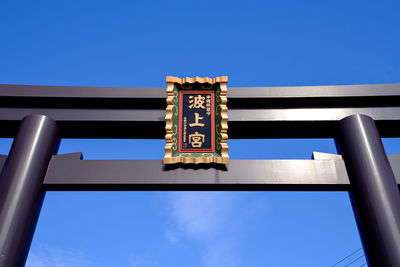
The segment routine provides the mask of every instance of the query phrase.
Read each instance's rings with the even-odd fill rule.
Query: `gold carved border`
[[[174,83],[175,82],[168,78],[173,78],[175,77],[167,76],[167,90],[166,88],[167,96],[166,102],[167,104],[166,111],[166,115],[165,119],[166,123],[165,130],[166,128],[166,134],[165,138],[166,142],[165,149],[165,154],[163,162],[164,164],[168,164],[177,163],[172,156],[172,152],[173,140],[172,141],[173,131],[172,129],[173,125],[172,119],[173,113],[173,108],[174,106],[172,100],[173,102],[174,96],[173,91],[174,87]]]
[[[177,77],[169,76],[166,77],[167,87],[166,91],[167,93],[167,98],[166,100],[167,104],[165,122],[166,120],[166,133],[165,140],[166,138],[165,154],[163,162],[164,164],[185,163],[192,163],[196,164],[203,163],[208,163],[229,164],[228,147],[227,143],[228,137],[227,130],[228,132],[228,110],[226,105],[227,103],[227,88],[228,76],[222,76],[211,79],[207,77],[202,78],[197,76],[192,78],[188,77],[181,79]],[[212,156],[194,157],[180,155],[176,157],[172,157],[172,148],[174,145],[173,135],[174,135],[172,118],[174,105],[173,103],[174,97],[173,91],[175,82],[182,85],[187,83],[191,84],[196,82],[201,83],[206,83],[212,85],[219,82],[221,91],[220,95],[221,101],[219,105],[221,110],[221,157]]]
[[[167,86],[169,82],[170,83],[177,83],[181,84],[190,83],[197,83],[195,82],[202,83],[208,83],[210,84],[221,83],[225,82],[225,86],[228,81],[228,76],[223,76],[217,77],[212,79],[208,77],[198,77],[198,76],[191,78],[193,77],[180,78],[171,76],[167,76],[166,78]]]

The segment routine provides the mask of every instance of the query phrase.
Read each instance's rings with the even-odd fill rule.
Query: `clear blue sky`
[[[229,76],[229,86],[278,86],[392,83],[400,82],[400,36],[398,15],[400,10],[399,1],[252,1],[19,1],[1,0],[0,5],[0,83],[50,85],[122,86],[165,86],[165,76]],[[54,266],[58,267],[87,266],[193,266],[197,267],[224,266],[328,266],[361,247],[347,192],[48,192],[45,200],[27,263],[29,267]],[[63,140],[59,153],[83,152],[85,159],[141,158],[160,160],[163,156],[164,140]],[[332,140],[229,140],[230,156],[235,159],[250,158],[310,158],[312,151],[336,153]],[[400,153],[400,140],[386,138],[385,145],[388,154]],[[0,153],[7,155],[11,139],[0,139]],[[362,258],[349,266],[361,266],[366,260]]]

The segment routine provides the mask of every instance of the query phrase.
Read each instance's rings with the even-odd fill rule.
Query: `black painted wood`
[[[382,137],[400,136],[400,84],[375,84],[371,85],[312,86],[290,87],[228,87],[229,129],[229,138],[298,138],[337,137],[337,126],[340,119],[353,114],[365,114],[372,117],[376,122]],[[33,114],[43,114],[51,117],[59,123],[61,137],[68,138],[154,138],[163,139],[165,134],[165,87],[91,87],[57,86],[0,85],[0,137],[14,137],[21,118]]]
[[[5,161],[0,176],[0,266],[5,267],[11,266],[19,267],[24,265],[29,249],[45,193],[42,186],[44,177],[50,160],[52,155],[56,150],[58,142],[58,129],[56,123],[50,118],[40,115],[33,115],[24,119],[15,138],[8,157]]]
[[[314,152],[314,160],[231,160],[230,165],[204,164],[195,165],[191,164],[163,165],[161,160],[82,160],[81,153],[57,155],[51,159],[44,183],[46,190],[176,190],[285,190],[300,190],[311,191],[318,190],[345,191],[349,190],[349,181],[343,160],[340,155],[327,154]],[[400,184],[400,155],[393,155],[389,157],[397,178]]]
[[[342,152],[348,174],[351,182],[350,193],[350,197],[369,266],[373,267],[390,266],[400,266],[400,196],[395,175],[392,170],[391,165],[387,157],[374,122],[370,117],[363,115],[352,115],[342,120],[340,124],[341,135],[338,140],[339,147]]]

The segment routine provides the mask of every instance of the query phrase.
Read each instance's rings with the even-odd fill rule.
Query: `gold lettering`
[[[197,126],[201,127],[205,127],[203,126],[206,124],[198,122],[204,118],[205,117],[201,117],[200,118],[199,113],[195,113],[195,122],[188,125],[191,127]]]
[[[189,144],[192,144],[192,147],[199,148],[201,148],[202,144],[203,144],[205,135],[204,134],[200,134],[197,132],[193,133],[195,134],[190,134],[189,137]]]
[[[209,95],[207,95],[206,106],[206,113],[209,117],[211,114],[211,96]]]
[[[187,126],[187,117],[184,117],[184,122],[183,137],[183,142],[186,142],[186,138]]]
[[[200,95],[199,95],[196,97],[195,97],[191,95],[189,97],[189,103],[190,103],[189,107],[190,109],[195,108],[200,108],[205,109],[204,103],[205,101],[205,97],[203,97]]]

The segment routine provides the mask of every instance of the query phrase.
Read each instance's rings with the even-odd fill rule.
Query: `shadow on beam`
[[[81,152],[54,156],[50,164],[44,183],[46,190],[161,190],[191,190],[266,191],[273,190],[290,191],[309,190],[313,191],[336,190],[341,191],[348,190],[349,184],[343,161],[339,156],[327,159],[319,155],[313,160],[232,160],[229,165],[165,165],[159,160],[82,160]]]
[[[82,153],[76,153],[57,155],[52,158],[45,178],[44,185],[45,189],[49,191],[154,191],[178,191],[182,190],[195,191],[324,191],[349,191],[349,181],[343,160],[340,155],[313,152],[313,160],[232,160],[230,165],[164,165],[161,160],[82,160]],[[400,154],[390,155],[389,159],[399,185],[400,183]],[[3,166],[6,156],[0,154],[0,169]]]

